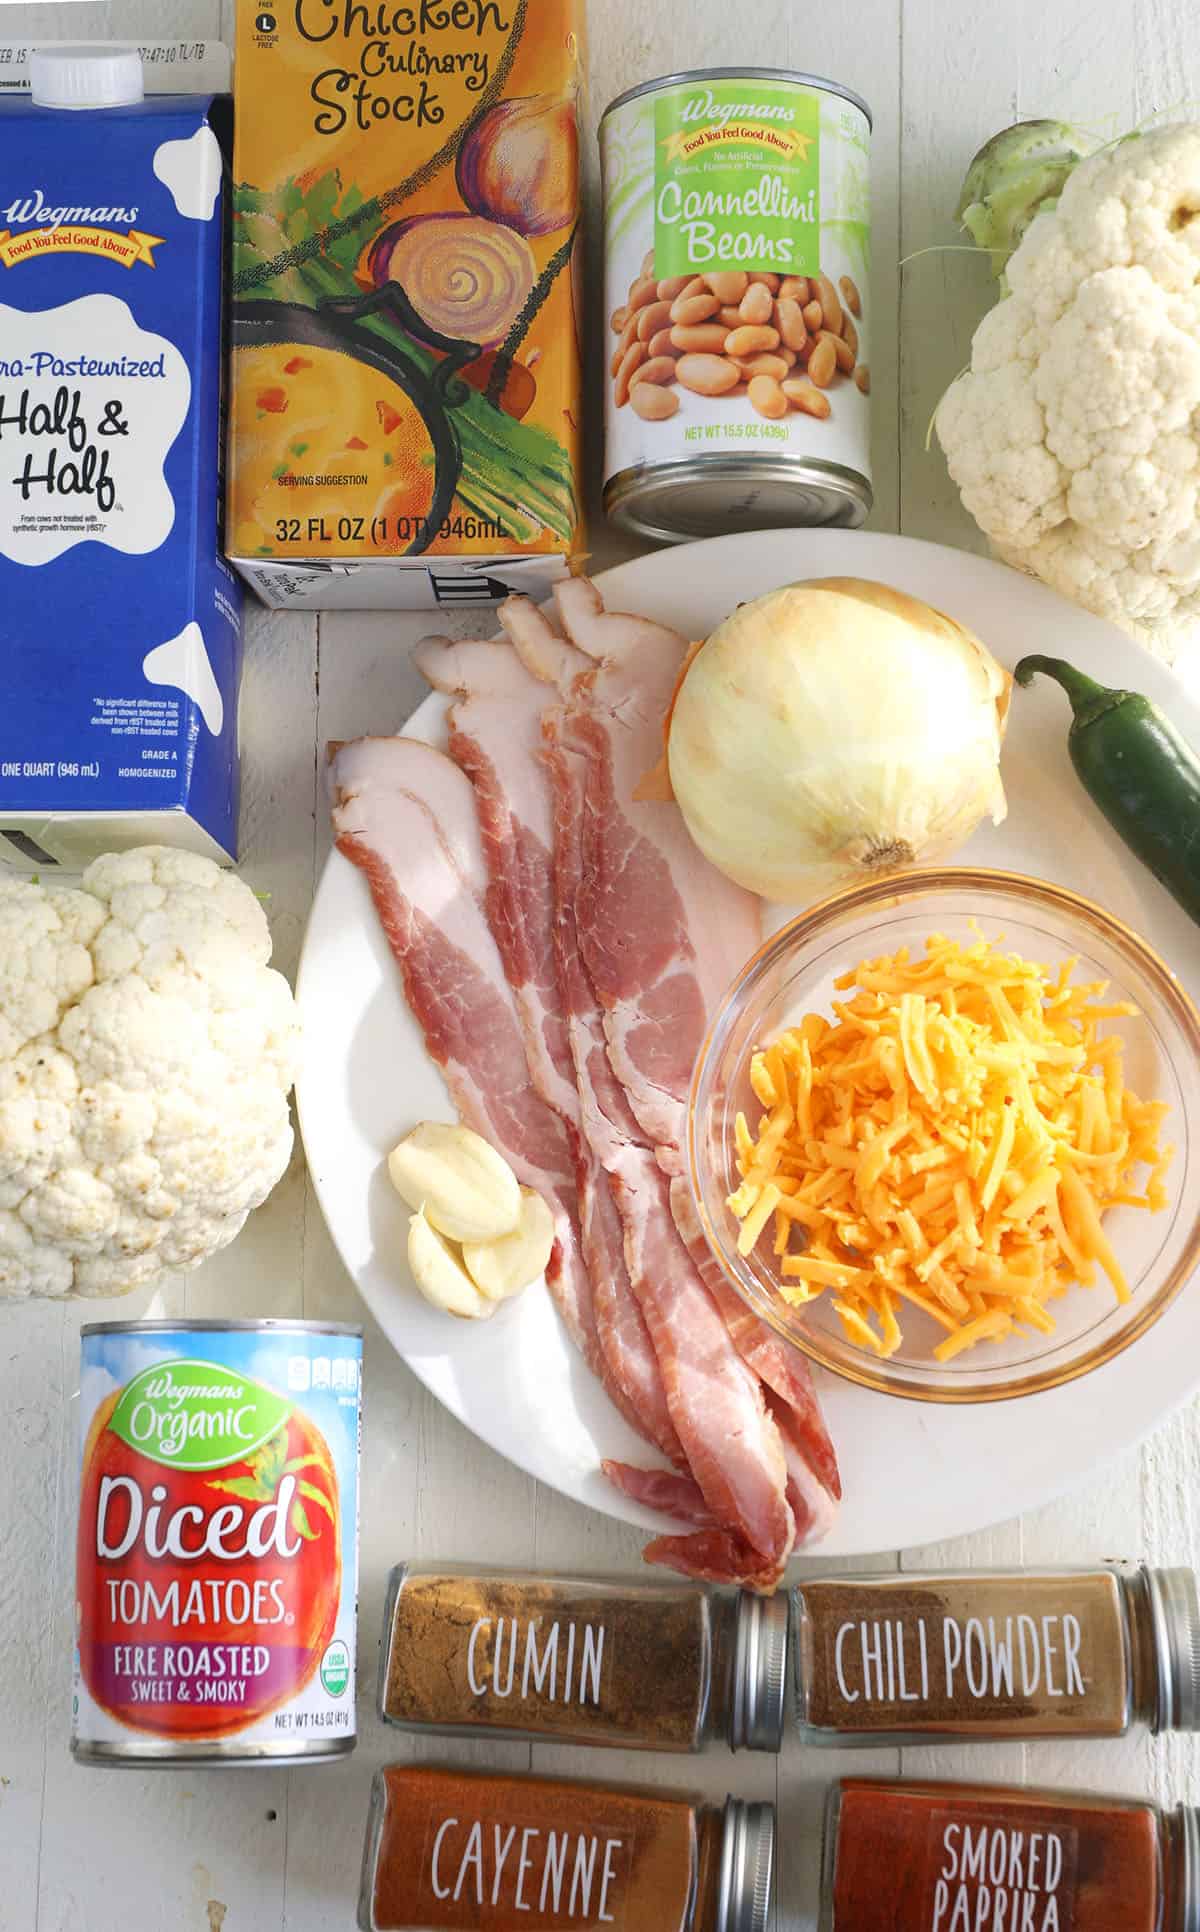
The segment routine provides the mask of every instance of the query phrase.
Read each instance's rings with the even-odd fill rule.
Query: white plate
[[[661,1529],[662,1520],[618,1497],[597,1470],[601,1455],[638,1459],[644,1452],[570,1347],[545,1290],[533,1289],[483,1327],[452,1323],[420,1301],[404,1262],[405,1212],[387,1181],[382,1158],[399,1135],[421,1117],[453,1117],[440,1077],[426,1056],[360,873],[335,851],[327,864],[313,907],[297,983],[307,1045],[297,1099],[309,1167],[336,1246],[376,1319],[410,1367],[468,1428],[527,1472],[573,1498],[629,1521]],[[1134,1442],[1200,1385],[1200,1298],[1192,1287],[1128,1353],[1088,1377],[1021,1403],[949,1408],[884,1397],[823,1375],[821,1392],[843,1471],[845,1503],[825,1551],[850,1556],[965,1534],[1046,1501]],[[887,581],[923,598],[972,626],[1005,665],[1032,649],[1064,656],[1108,684],[1132,686],[1155,698],[1198,745],[1200,716],[1168,671],[1118,632],[1009,568],[923,542],[871,533],[813,531],[740,535],[653,553],[598,577],[606,603],[666,621],[688,636],[704,636],[736,602],[801,577],[847,573]],[[1200,940],[1195,927],[1111,834],[1073,776],[1067,757],[1068,706],[1060,690],[1041,679],[1029,692],[1016,692],[1004,760],[1010,815],[999,829],[984,827],[964,850],[963,859],[1060,880],[1096,899],[1144,934],[1200,999]],[[445,701],[431,696],[405,729],[438,741]]]

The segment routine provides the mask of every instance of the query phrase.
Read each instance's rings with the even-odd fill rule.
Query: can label
[[[718,452],[789,454],[869,478],[869,122],[859,105],[827,90],[781,77],[717,78],[699,75],[635,97],[609,111],[601,126],[605,218],[606,318],[616,339],[606,399],[606,476]]]
[[[82,1745],[176,1739],[182,1756],[221,1739],[231,1755],[353,1739],[361,1338],[317,1332],[131,1329],[84,1336],[81,1387],[82,1460],[77,1549],[74,1741]]]

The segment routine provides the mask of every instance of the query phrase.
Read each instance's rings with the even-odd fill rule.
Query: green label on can
[[[736,268],[785,274],[816,275],[820,267],[819,95],[790,83],[729,80],[681,84],[662,93],[655,100],[655,198],[654,267],[659,278]]]
[[[249,1459],[280,1431],[292,1413],[292,1404],[262,1383],[202,1359],[172,1359],[144,1369],[123,1388],[107,1426],[128,1445],[156,1463],[204,1472]],[[281,1457],[286,1454],[286,1438],[280,1437]]]

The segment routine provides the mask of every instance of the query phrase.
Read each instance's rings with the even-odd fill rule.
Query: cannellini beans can
[[[849,88],[803,73],[751,68],[693,71],[645,83],[614,100],[601,121],[606,291],[606,401],[605,508],[615,521],[645,536],[667,542],[765,526],[860,525],[870,509],[869,109]]]
[[[106,1764],[310,1763],[346,1754],[355,1743],[355,1661],[362,1330],[344,1324],[279,1320],[213,1322],[164,1320],[83,1327],[80,1391],[81,1476],[77,1538],[72,1751],[78,1760]]]

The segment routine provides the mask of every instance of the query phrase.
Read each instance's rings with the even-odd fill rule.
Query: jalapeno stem
[[[1042,673],[1058,683],[1064,689],[1071,703],[1076,727],[1083,725],[1119,700],[1123,694],[1102,685],[1063,660],[1032,654],[1019,661],[1014,672],[1015,682],[1026,687],[1037,673]]]

